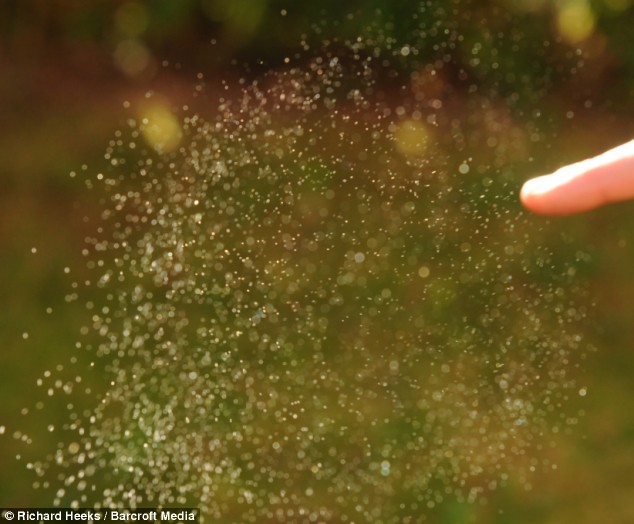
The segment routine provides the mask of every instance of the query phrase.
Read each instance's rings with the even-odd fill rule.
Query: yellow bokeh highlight
[[[415,120],[407,120],[398,125],[394,133],[395,147],[401,153],[408,156],[415,156],[424,154],[427,148],[429,140],[429,134],[425,125],[419,121]]]
[[[596,19],[591,7],[586,0],[567,0],[559,9],[557,17],[557,27],[560,34],[567,42],[575,44],[587,39],[594,31]]]
[[[182,130],[177,118],[164,103],[156,102],[143,107],[140,114],[141,120],[141,124],[140,129],[147,143],[159,153],[168,153],[174,151],[180,143],[182,138]]]

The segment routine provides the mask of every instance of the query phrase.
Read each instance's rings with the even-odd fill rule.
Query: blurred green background
[[[0,505],[46,506],[50,501],[32,487],[33,475],[14,459],[21,446],[12,434],[14,425],[28,429],[29,417],[20,411],[39,400],[34,381],[45,370],[54,369],[74,345],[82,313],[79,306],[63,302],[72,280],[63,269],[81,267],[83,240],[90,228],[82,219],[97,206],[95,195],[69,176],[69,172],[102,167],[105,145],[123,119],[122,101],[140,99],[149,88],[165,94],[175,103],[190,98],[198,71],[208,78],[233,78],[246,62],[254,74],[279,65],[304,36],[315,44],[330,37],[352,38],[371,25],[399,37],[442,15],[432,9],[412,20],[419,3],[381,0],[349,2],[289,2],[259,0],[101,1],[0,1],[0,295],[3,301],[0,329],[0,434]],[[577,402],[586,413],[577,429],[562,437],[552,452],[560,468],[536,475],[531,492],[512,485],[491,493],[485,505],[449,505],[429,518],[436,523],[634,523],[634,330],[634,203],[624,203],[577,217],[549,221],[535,216],[545,229],[563,231],[592,254],[589,273],[592,343],[598,350],[589,355],[583,373],[590,394]],[[550,68],[544,107],[549,127],[543,156],[531,164],[538,174],[633,138],[634,131],[634,47],[630,28],[634,27],[634,7],[630,0],[476,0],[448,3],[442,16],[455,18],[468,35],[465,46],[493,34],[520,32],[522,40],[536,44],[495,48],[494,58],[523,80],[520,89],[544,90],[544,71]],[[479,80],[482,89],[513,90],[512,82],[484,72]]]

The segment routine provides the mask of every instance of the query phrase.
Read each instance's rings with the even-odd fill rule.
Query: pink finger
[[[522,188],[520,195],[522,203],[530,210],[536,213],[548,215],[564,215],[587,211],[607,203],[634,198],[634,140],[593,158],[561,168],[552,174],[538,177],[527,181]]]

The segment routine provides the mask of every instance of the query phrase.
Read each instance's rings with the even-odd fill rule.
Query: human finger
[[[607,203],[634,198],[634,140],[597,156],[562,168],[551,174],[538,177],[527,181],[521,189],[520,196],[522,203],[533,212],[546,215],[565,215],[587,211]]]

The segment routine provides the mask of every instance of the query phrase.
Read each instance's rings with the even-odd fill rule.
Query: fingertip
[[[560,168],[553,173],[528,180],[520,190],[520,199],[524,206],[533,212],[544,215],[566,215],[588,211],[608,203],[634,198],[634,140],[598,156]]]
[[[535,178],[529,180],[524,183],[520,191],[520,200],[525,207],[534,213],[545,214],[551,213],[544,204],[547,204],[548,180],[549,176],[546,175]]]
[[[581,211],[588,207],[587,198],[584,199],[584,195],[579,195],[575,188],[570,186],[568,178],[559,171],[557,173],[536,177],[525,182],[520,192],[520,198],[523,205],[532,212],[540,215],[553,216],[561,216],[576,213]]]
[[[522,204],[533,213],[550,216],[563,216],[590,210],[600,204],[595,194],[588,190],[587,181],[580,183],[578,178],[571,176],[570,172],[560,170],[552,174],[540,176],[529,180],[521,187],[520,196]]]
[[[520,191],[520,199],[524,204],[529,203],[534,193],[534,178],[525,182],[522,187]]]

